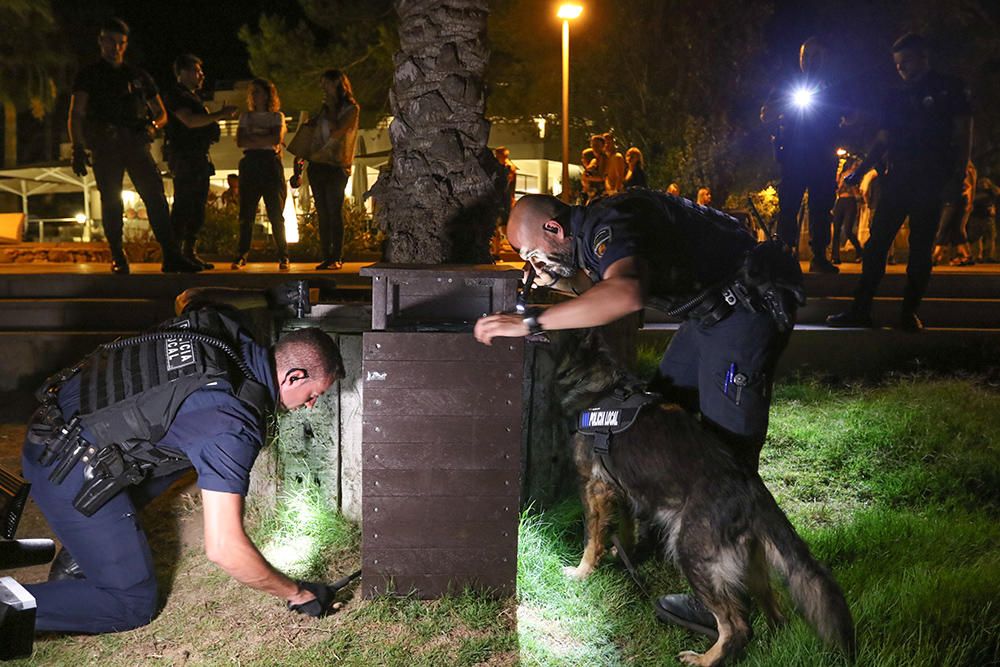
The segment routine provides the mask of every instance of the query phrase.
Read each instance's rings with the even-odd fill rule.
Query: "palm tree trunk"
[[[375,198],[375,220],[387,234],[385,260],[396,263],[491,263],[489,244],[500,207],[504,176],[487,145],[490,125],[485,116],[484,76],[489,54],[486,38],[488,0],[395,0],[395,8],[399,18],[400,51],[395,55],[395,70],[389,105],[395,118],[390,127],[392,155],[389,167],[383,171],[369,193]]]

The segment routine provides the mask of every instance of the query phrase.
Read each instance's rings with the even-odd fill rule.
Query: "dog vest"
[[[641,391],[633,392],[619,386],[610,394],[599,399],[596,406],[582,411],[578,417],[577,430],[581,433],[594,437],[594,452],[602,456],[608,456],[610,452],[613,436],[629,429],[633,424],[644,407],[662,402],[663,398],[660,394]]]

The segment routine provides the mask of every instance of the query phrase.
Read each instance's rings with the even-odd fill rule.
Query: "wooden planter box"
[[[362,545],[363,590],[366,597],[386,593],[430,598],[471,587],[503,597],[515,593],[517,540],[521,477],[523,340],[503,339],[490,346],[480,345],[471,335],[471,325],[484,312],[512,310],[519,272],[492,268],[381,266],[363,269],[373,280],[373,330],[363,336]]]

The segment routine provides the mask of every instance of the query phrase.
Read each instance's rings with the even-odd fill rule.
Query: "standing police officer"
[[[209,155],[210,145],[217,142],[220,136],[218,120],[235,117],[236,106],[228,105],[211,114],[197,95],[205,80],[201,59],[189,53],[176,58],[173,66],[176,82],[164,95],[164,102],[169,118],[165,131],[164,154],[173,177],[174,189],[174,202],[171,214],[172,229],[181,242],[181,251],[184,257],[208,270],[215,267],[196,255],[196,236],[203,225],[211,175],[216,172]]]
[[[828,75],[827,48],[813,36],[801,45],[799,62],[801,73],[771,93],[761,110],[761,122],[773,128],[774,155],[782,170],[778,191],[780,206],[777,235],[787,244],[797,250],[800,229],[797,215],[804,192],[808,190],[808,204],[810,245],[813,255],[809,271],[825,273],[838,273],[838,269],[825,257],[831,238],[831,213],[836,187],[837,154],[836,149],[840,125],[853,115],[842,83],[834,82]]]
[[[830,327],[872,327],[871,308],[875,292],[885,272],[886,260],[896,234],[908,216],[910,224],[907,278],[899,321],[900,330],[915,332],[923,328],[917,310],[928,285],[932,268],[932,251],[943,204],[959,200],[971,151],[973,125],[969,90],[961,79],[930,70],[927,45],[923,37],[911,33],[899,38],[892,47],[893,58],[903,84],[889,94],[884,104],[875,142],[861,166],[844,181],[856,185],[865,173],[884,157],[886,162],[881,198],[871,224],[871,236],[864,249],[862,273],[850,310],[826,318]]]
[[[515,204],[508,225],[508,239],[548,286],[580,295],[536,315],[495,314],[479,319],[473,332],[479,341],[489,345],[494,337],[519,337],[543,330],[597,327],[649,306],[686,318],[663,355],[656,384],[693,412],[700,412],[703,424],[720,434],[743,464],[755,471],[766,434],[774,369],[789,337],[801,291],[801,270],[795,258],[776,241],[755,245],[755,240],[735,218],[674,196],[636,188],[624,194],[596,201],[585,207],[566,205],[549,195],[526,195]],[[663,619],[709,635],[715,632],[715,617],[692,595],[667,595],[657,601],[657,614]]]
[[[112,273],[129,274],[128,260],[123,248],[123,225],[122,180],[126,171],[146,206],[150,225],[163,252],[163,272],[198,272],[202,267],[182,257],[170,226],[169,211],[161,177],[150,153],[151,132],[165,124],[167,117],[155,83],[146,72],[124,62],[124,55],[127,48],[129,27],[120,19],[110,19],[102,27],[99,37],[101,60],[80,70],[74,82],[70,105],[68,129],[73,148],[72,168],[77,175],[85,176],[91,160],[102,203],[102,222],[112,255]]]
[[[26,586],[37,602],[37,631],[101,633],[127,630],[150,623],[158,608],[157,584],[150,548],[137,516],[140,509],[193,466],[197,473],[204,513],[205,555],[236,580],[285,600],[292,611],[318,616],[332,603],[332,590],[323,584],[293,581],[269,564],[246,535],[242,518],[251,467],[266,438],[266,416],[275,408],[310,407],[344,372],[339,350],[328,335],[313,327],[285,334],[271,350],[260,345],[232,320],[215,310],[201,309],[167,322],[155,331],[100,347],[79,364],[53,377],[39,392],[42,403],[31,420],[22,458],[24,477],[32,483],[31,494],[64,547],[56,561],[50,582]]]

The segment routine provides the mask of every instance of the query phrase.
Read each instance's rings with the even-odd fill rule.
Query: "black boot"
[[[61,547],[51,566],[47,581],[58,581],[70,579],[82,579],[86,578],[79,565],[65,547]]]
[[[849,310],[826,317],[826,325],[833,328],[873,328],[873,322],[870,313],[853,305]]]
[[[704,635],[716,641],[718,637],[717,623],[714,615],[695,596],[688,594],[673,594],[659,597],[653,605],[658,619],[666,623],[678,625],[696,633]]]
[[[164,252],[164,259],[161,268],[162,272],[167,273],[196,273],[202,271],[202,265],[182,256],[179,251],[175,251],[168,255]]]
[[[123,248],[119,245],[111,245],[111,255],[112,259],[111,266],[111,272],[114,274],[124,275],[130,273],[130,268],[127,256]]]
[[[183,241],[181,247],[181,254],[190,261],[200,265],[205,270],[215,269],[214,264],[206,261],[196,254],[196,241]]]

